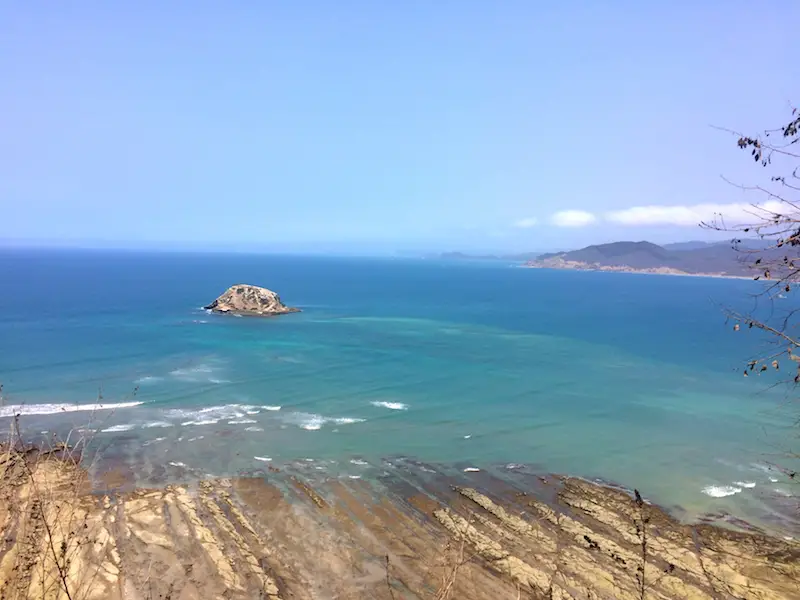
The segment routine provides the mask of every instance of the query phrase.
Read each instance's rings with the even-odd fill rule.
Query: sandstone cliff
[[[268,289],[256,286],[243,284],[238,284],[229,288],[220,296],[205,308],[217,313],[265,316],[277,315],[296,312],[300,312],[298,308],[287,307],[281,300],[278,294]]]

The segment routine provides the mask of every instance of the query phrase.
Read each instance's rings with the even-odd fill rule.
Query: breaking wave
[[[180,421],[182,426],[215,424],[221,421],[248,424],[256,422],[248,417],[259,414],[263,410],[271,410],[260,406],[240,404],[228,404],[194,409],[169,409],[163,415],[169,419]]]
[[[703,493],[711,497],[720,498],[733,495],[741,492],[743,490],[741,488],[732,486],[707,486],[702,489]]]
[[[327,424],[343,425],[359,423],[364,421],[364,419],[348,417],[326,417],[321,415],[308,413],[294,412],[285,416],[284,421],[289,424],[295,425],[303,429],[311,431],[319,430]]]
[[[385,408],[392,410],[408,410],[408,405],[398,402],[376,401],[370,402],[373,406]]]
[[[102,433],[124,432],[132,429],[136,426],[132,424],[121,424],[119,425],[115,425],[101,430]]]
[[[18,414],[23,415],[44,415],[57,414],[69,412],[91,411],[101,411],[131,408],[143,404],[143,402],[137,401],[135,402],[109,403],[79,404],[28,404],[0,406],[0,418],[14,416]]]

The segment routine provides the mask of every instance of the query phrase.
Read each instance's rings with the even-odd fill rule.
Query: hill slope
[[[645,241],[639,242],[618,242],[588,246],[579,250],[541,255],[537,259],[527,262],[526,266],[537,268],[549,268],[583,270],[599,270],[678,274],[733,276],[746,276],[751,273],[743,260],[743,255],[726,243],[700,245],[688,244],[684,246],[678,245],[667,248]]]

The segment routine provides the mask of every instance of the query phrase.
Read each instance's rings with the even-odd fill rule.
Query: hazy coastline
[[[626,266],[595,265],[584,263],[568,261],[560,263],[551,263],[539,264],[530,262],[519,265],[523,268],[538,269],[565,270],[595,272],[606,272],[670,276],[727,279],[752,280],[754,277],[743,275],[735,275],[723,273],[692,273],[666,267],[659,267],[639,269]]]

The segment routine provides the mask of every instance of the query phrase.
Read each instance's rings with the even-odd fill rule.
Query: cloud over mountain
[[[605,220],[622,225],[657,225],[696,226],[702,222],[710,222],[721,218],[730,225],[754,222],[765,216],[765,212],[779,212],[787,208],[776,201],[771,201],[762,204],[757,208],[751,204],[743,203],[661,206],[655,205],[630,207],[626,209],[608,212],[605,216]]]
[[[594,223],[597,219],[595,215],[589,212],[581,210],[565,210],[554,213],[551,217],[550,220],[552,224],[558,227],[583,227]]]

